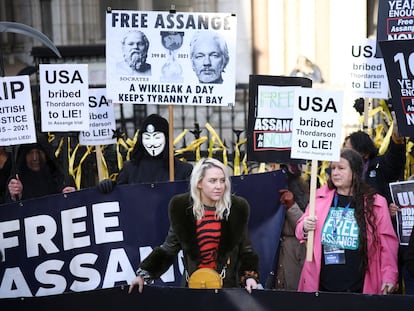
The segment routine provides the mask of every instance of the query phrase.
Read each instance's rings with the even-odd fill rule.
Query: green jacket
[[[159,247],[155,248],[151,254],[141,263],[140,268],[147,271],[153,279],[159,278],[173,263],[179,251],[182,249],[184,256],[183,261],[185,268],[184,276],[190,275],[196,270],[200,260],[200,253],[196,238],[196,220],[193,214],[190,193],[185,193],[173,197],[170,202],[169,207],[170,228],[167,236],[163,244]],[[216,262],[217,272],[221,272],[225,264],[228,263],[223,281],[223,287],[240,287],[240,278],[245,275],[245,272],[252,271],[258,273],[258,257],[253,248],[249,237],[247,228],[249,217],[249,206],[246,199],[233,195],[231,201],[231,211],[228,218],[223,218],[221,226],[221,235]],[[186,277],[184,277],[182,283],[183,285],[187,286]]]

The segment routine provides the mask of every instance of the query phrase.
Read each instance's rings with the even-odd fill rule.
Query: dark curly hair
[[[368,256],[367,233],[368,230],[373,233],[374,239],[373,245],[376,245],[377,238],[376,237],[376,218],[374,212],[374,202],[376,190],[365,182],[362,175],[363,167],[363,160],[361,155],[355,150],[348,148],[341,149],[340,157],[346,159],[348,162],[352,171],[352,183],[351,187],[352,191],[352,196],[350,204],[354,207],[355,211],[354,215],[359,228],[359,250],[362,260],[362,265],[363,271],[366,271],[369,259]],[[329,189],[336,189],[336,187],[329,176],[328,183]]]
[[[357,131],[352,133],[345,138],[345,141],[349,140],[351,144],[353,149],[359,152],[363,157],[367,156],[368,159],[372,159],[377,156],[378,152],[378,150],[370,136],[366,133],[362,131]]]

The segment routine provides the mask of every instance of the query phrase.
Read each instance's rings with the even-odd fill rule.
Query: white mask
[[[166,142],[165,134],[162,132],[155,131],[157,132],[143,132],[142,137],[142,142],[144,147],[148,153],[150,155],[154,157],[155,157],[161,154],[165,148]]]

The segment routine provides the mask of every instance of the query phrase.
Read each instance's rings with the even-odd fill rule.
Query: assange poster
[[[386,70],[383,58],[376,58],[376,41],[372,39],[365,39],[351,45],[351,51],[349,59],[349,75],[347,81],[347,91],[354,97],[370,98],[389,99],[389,89]]]
[[[40,87],[41,113],[41,122],[42,132],[65,132],[89,130],[89,116],[88,95],[89,91],[88,76],[88,64],[42,64],[39,65]]]
[[[31,88],[29,78],[28,76],[16,76],[14,77],[0,77],[0,146],[6,146],[33,143],[36,142],[36,135],[32,103]]]
[[[116,129],[116,125],[114,107],[113,103],[108,102],[106,98],[106,88],[91,88],[89,91],[89,131],[83,131],[79,133],[79,143],[82,145],[107,145],[116,143],[116,138],[113,137]]]
[[[342,133],[342,117],[343,95],[343,91],[299,88],[295,92],[295,99],[293,123],[291,158],[314,160],[339,161],[342,142],[341,131]]]
[[[210,13],[178,12],[174,13],[157,11],[125,11],[113,10],[107,12],[106,21],[106,46],[107,98],[115,103],[146,104],[196,105],[207,106],[232,106],[235,102],[236,27],[236,18],[235,14],[219,13]]]
[[[380,44],[387,71],[392,98],[392,105],[396,115],[399,133],[403,136],[410,137],[414,137],[414,53],[414,40],[399,40],[395,41],[383,41],[378,44]]]
[[[288,163],[295,162],[290,159],[290,155],[292,134],[292,126],[294,99],[294,90],[301,87],[312,87],[312,82],[310,79],[299,77],[266,76],[262,75],[251,75],[249,83],[249,105],[247,142],[248,146],[248,157],[250,161]]]
[[[389,184],[390,190],[392,197],[393,203],[400,207],[401,210],[397,212],[396,217],[397,231],[397,235],[399,239],[401,245],[408,245],[414,224],[414,181],[403,181],[401,182],[395,182]]]

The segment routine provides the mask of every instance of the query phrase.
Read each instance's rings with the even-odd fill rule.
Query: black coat
[[[191,201],[189,192],[172,197],[169,206],[170,228],[164,243],[159,247],[155,248],[151,254],[141,263],[140,268],[147,270],[153,279],[159,278],[170,266],[174,261],[179,251],[182,249],[184,254],[185,275],[191,275],[197,268],[200,261],[200,252],[196,237],[196,220],[193,214]],[[253,271],[258,272],[258,257],[253,248],[249,237],[247,228],[249,217],[249,205],[245,199],[237,196],[232,196],[231,205],[231,211],[228,219],[223,219],[221,226],[221,236],[217,254],[216,269],[220,273],[230,257],[230,262],[226,270],[226,275],[223,281],[223,287],[239,287],[240,279],[245,273],[245,271]],[[187,285],[186,278],[183,278],[182,285]]]
[[[377,190],[379,194],[383,195],[387,199],[388,203],[392,202],[391,196],[388,183],[404,179],[404,173],[406,157],[406,149],[405,144],[395,144],[391,138],[388,149],[383,155],[374,157],[375,158],[369,160],[367,170],[364,177],[367,183]]]
[[[135,161],[128,161],[124,163],[124,165],[117,178],[117,184],[136,184],[143,183],[164,182],[170,180],[168,165],[164,164],[168,162],[163,159],[155,158],[150,156],[142,158],[138,165]],[[186,163],[174,158],[174,180],[176,181],[189,179],[192,171],[192,164]]]

